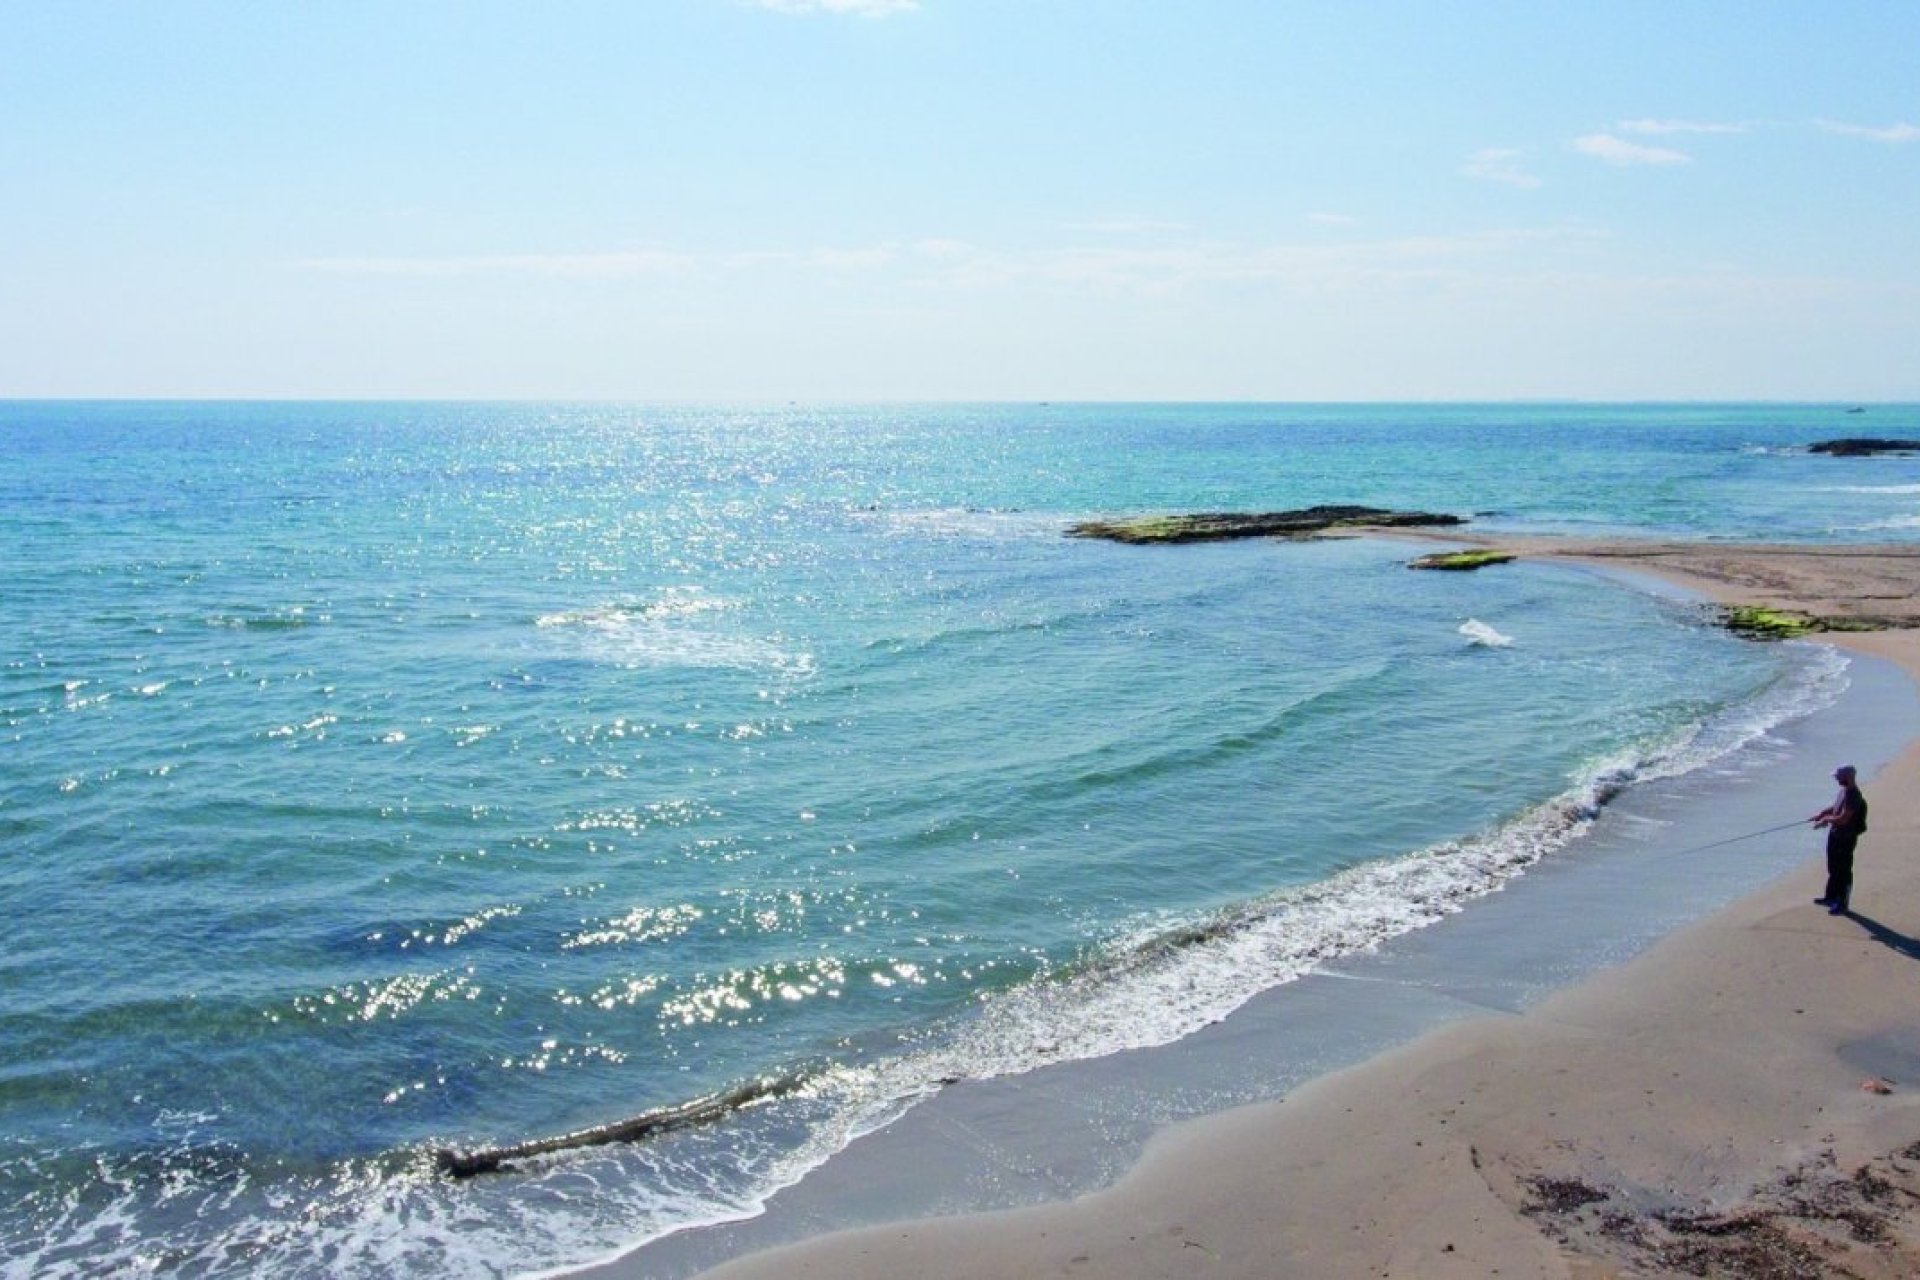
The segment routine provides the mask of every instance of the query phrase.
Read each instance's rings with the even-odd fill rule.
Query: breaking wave
[[[1846,658],[1829,648],[1806,645],[1804,660],[1759,698],[1639,748],[1589,764],[1559,795],[1475,834],[1350,867],[1330,877],[1204,913],[1139,919],[1072,963],[1057,966],[916,1037],[904,1050],[876,1058],[802,1063],[786,1076],[740,1082],[722,1092],[590,1130],[484,1152],[470,1172],[499,1167],[491,1175],[457,1183],[436,1170],[434,1150],[423,1149],[349,1163],[293,1181],[246,1167],[208,1172],[223,1150],[186,1124],[177,1146],[142,1157],[152,1170],[103,1164],[92,1188],[36,1210],[51,1240],[89,1236],[85,1265],[156,1266],[155,1238],[167,1238],[165,1266],[190,1266],[202,1274],[383,1275],[395,1272],[472,1277],[588,1263],[676,1231],[755,1216],[772,1194],[953,1081],[1017,1075],[1045,1065],[1168,1044],[1224,1018],[1258,994],[1450,916],[1576,841],[1620,794],[1634,786],[1712,766],[1786,722],[1829,704],[1845,686]],[[58,1246],[15,1241],[7,1276],[85,1274]],[[217,1239],[197,1239],[190,1223],[204,1211],[229,1223]],[[157,1175],[179,1188],[157,1204],[143,1189]]]

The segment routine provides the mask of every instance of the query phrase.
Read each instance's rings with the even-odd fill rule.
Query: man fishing
[[[1832,775],[1841,788],[1833,803],[1809,819],[1815,826],[1828,828],[1827,849],[1828,876],[1825,893],[1814,902],[1827,907],[1830,914],[1838,915],[1847,911],[1852,886],[1854,853],[1858,837],[1867,830],[1868,803],[1856,784],[1856,769],[1851,765],[1841,765]]]

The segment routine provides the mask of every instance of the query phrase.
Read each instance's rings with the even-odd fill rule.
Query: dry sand
[[[708,1280],[1096,1277],[1579,1277],[1703,1275],[1749,1277],[1920,1276],[1920,939],[1920,868],[1909,855],[1920,832],[1920,744],[1911,745],[1869,785],[1874,824],[1863,841],[1854,915],[1836,917],[1811,904],[1823,874],[1815,865],[1522,1014],[1467,1021],[1269,1103],[1186,1124],[1157,1137],[1138,1166],[1117,1186],[1063,1205],[849,1231],[739,1260],[708,1273]],[[1540,557],[1570,557],[1654,574],[1716,599],[1920,625],[1920,548],[1764,548],[1446,537]],[[1920,680],[1920,629],[1837,636],[1835,643],[1890,659]]]

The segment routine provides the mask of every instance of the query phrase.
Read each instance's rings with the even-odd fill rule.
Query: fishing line
[[[1677,856],[1694,853],[1761,836],[1780,832],[1805,825],[1810,819],[1803,819],[1771,828],[1744,834],[1678,851]]]

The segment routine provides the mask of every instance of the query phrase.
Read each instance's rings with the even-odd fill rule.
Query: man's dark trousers
[[[1853,863],[1858,834],[1836,828],[1829,831],[1827,846],[1827,860],[1828,876],[1824,898],[1829,903],[1844,909],[1848,903],[1853,879]]]

